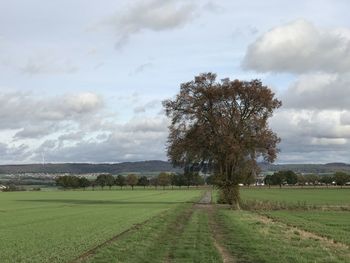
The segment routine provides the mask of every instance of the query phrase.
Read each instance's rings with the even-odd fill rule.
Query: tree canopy
[[[166,114],[171,120],[167,148],[168,157],[174,165],[186,166],[193,164],[207,164],[214,169],[217,180],[215,180],[222,191],[227,203],[238,205],[239,198],[238,185],[243,179],[254,174],[257,169],[256,159],[260,157],[269,162],[274,161],[278,152],[276,146],[280,140],[274,132],[268,127],[268,120],[272,115],[274,110],[281,106],[281,102],[274,97],[274,93],[259,80],[245,81],[224,79],[216,82],[216,74],[206,73],[198,76],[192,81],[181,84],[179,93],[174,100],[167,100],[163,102]]]

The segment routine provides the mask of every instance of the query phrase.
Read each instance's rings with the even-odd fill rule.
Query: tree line
[[[304,175],[300,174],[296,174],[295,172],[288,170],[290,171],[278,171],[271,175],[267,175],[264,180],[265,185],[278,185],[282,188],[282,185],[302,185],[300,186],[309,185],[336,185],[343,186],[350,181],[350,174],[343,172],[336,172],[332,175],[324,175],[308,174]]]
[[[80,177],[72,175],[68,175],[60,176],[55,179],[56,185],[65,189],[72,189],[92,187],[93,191],[95,187],[99,187],[103,190],[107,186],[110,190],[113,186],[117,186],[121,189],[127,186],[131,187],[133,191],[135,186],[142,186],[145,188],[149,186],[152,186],[156,188],[161,187],[164,189],[169,186],[182,188],[180,187],[186,186],[186,187],[203,185],[207,183],[205,179],[196,172],[187,172],[182,174],[178,173],[171,173],[161,172],[156,176],[148,177],[144,175],[140,176],[135,174],[121,175],[114,176],[111,174],[102,174],[98,175],[96,179],[92,180],[85,177]]]

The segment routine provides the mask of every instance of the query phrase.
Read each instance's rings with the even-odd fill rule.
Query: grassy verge
[[[224,209],[220,209],[217,216],[217,220],[226,228],[225,238],[227,247],[239,262],[296,262],[300,263],[313,262],[322,262],[327,263],[332,262],[336,263],[345,262],[349,262],[350,258],[348,250],[331,245],[327,246],[319,240],[312,237],[303,236],[297,231],[293,231],[285,225],[268,221],[264,222],[257,214],[246,211],[233,211]]]
[[[350,246],[350,213],[345,211],[292,211],[294,212],[286,211],[273,211],[269,212],[263,212],[268,216],[287,224],[293,226],[303,229],[334,240],[336,242],[341,242],[349,246]]]

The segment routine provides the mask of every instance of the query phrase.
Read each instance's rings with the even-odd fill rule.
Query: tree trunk
[[[224,200],[221,201],[223,201],[228,204],[229,204],[240,211],[240,202],[239,185],[237,184],[228,184],[230,185],[225,185],[221,187],[222,198],[223,196]]]

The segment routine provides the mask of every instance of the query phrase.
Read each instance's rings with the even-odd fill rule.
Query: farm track
[[[223,244],[224,240],[223,231],[222,227],[218,224],[214,217],[216,207],[212,204],[211,197],[212,194],[211,191],[207,191],[202,198],[198,203],[194,205],[195,209],[200,209],[208,214],[209,222],[209,226],[213,241],[215,247],[219,253],[224,263],[232,263],[236,262],[234,258],[231,254],[226,248]]]
[[[223,244],[224,242],[223,229],[215,220],[216,207],[211,202],[211,191],[206,191],[199,201],[176,216],[169,224],[165,233],[161,238],[163,240],[157,240],[157,243],[165,243],[170,244],[165,255],[163,262],[170,263],[176,260],[173,253],[178,244],[179,240],[195,211],[200,210],[208,215],[209,223],[209,230],[211,234],[213,244],[220,255],[223,263],[235,263],[234,259]],[[119,239],[128,234],[138,230],[158,216],[159,214],[140,223],[136,224],[102,243],[92,248],[71,261],[71,263],[78,263],[85,262],[88,258],[92,257],[100,250],[114,242],[118,242]]]

